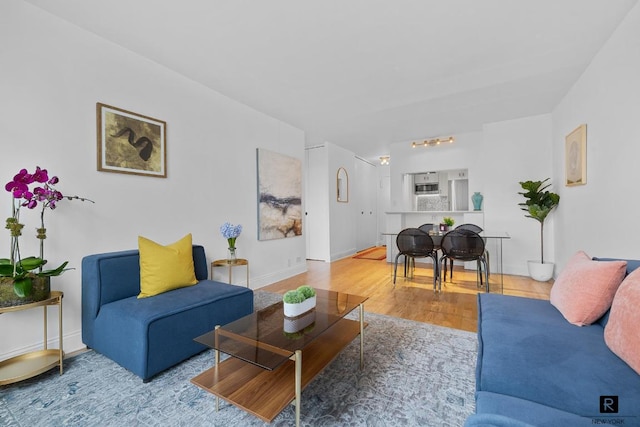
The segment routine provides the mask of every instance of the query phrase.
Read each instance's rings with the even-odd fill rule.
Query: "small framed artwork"
[[[167,176],[166,169],[166,122],[97,102],[97,167],[98,171],[151,176],[164,178]]]
[[[565,186],[571,186],[582,185],[586,184],[586,166],[586,124],[582,124],[565,137],[565,176],[566,174]]]

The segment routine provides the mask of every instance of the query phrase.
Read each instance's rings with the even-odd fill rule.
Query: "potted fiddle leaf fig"
[[[558,206],[560,199],[560,195],[546,190],[552,185],[546,182],[551,178],[548,178],[542,181],[527,181],[519,183],[525,191],[517,193],[525,197],[525,202],[519,203],[520,209],[526,212],[525,217],[532,218],[540,223],[540,242],[541,254],[540,261],[528,261],[529,274],[534,280],[541,281],[548,281],[553,275],[554,263],[544,261],[544,223],[550,212]]]

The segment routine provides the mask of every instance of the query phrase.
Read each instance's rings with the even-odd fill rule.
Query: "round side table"
[[[232,273],[233,267],[240,266],[246,266],[246,278],[247,276],[246,285],[249,289],[249,261],[246,259],[239,258],[232,262],[226,259],[215,260],[211,262],[211,280],[213,280],[213,272],[215,267],[227,267],[229,276],[229,284],[232,284]]]

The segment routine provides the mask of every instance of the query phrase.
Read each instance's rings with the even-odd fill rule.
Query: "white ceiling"
[[[308,134],[334,143],[369,159],[388,153],[390,143],[478,130],[485,123],[550,112],[573,84],[637,0],[252,0],[25,0],[30,3],[267,114],[305,130]]]

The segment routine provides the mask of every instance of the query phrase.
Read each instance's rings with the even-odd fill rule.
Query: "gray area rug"
[[[474,409],[475,371],[477,339],[473,333],[365,312],[365,319],[369,325],[365,330],[365,369],[359,370],[359,340],[355,340],[302,392],[301,423],[306,426],[461,426]],[[55,369],[39,376],[16,384],[0,387],[0,426],[263,426],[268,424],[221,400],[220,411],[216,413],[214,396],[191,384],[190,379],[210,367],[213,362],[213,351],[206,351],[159,375],[147,384],[112,361],[93,351],[88,351],[65,361],[65,372],[61,377]],[[270,424],[276,426],[290,426],[295,424],[295,409],[290,405]],[[255,298],[257,310],[276,300],[281,296],[258,291]]]

